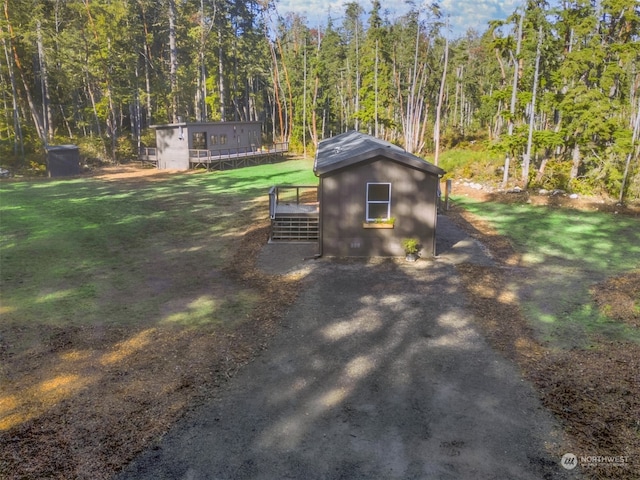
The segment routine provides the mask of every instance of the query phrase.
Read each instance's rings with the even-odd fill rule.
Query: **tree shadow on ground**
[[[271,288],[269,283],[230,278],[226,270],[250,225],[264,225],[268,205],[257,205],[252,197],[229,190],[225,195],[212,195],[208,188],[217,176],[187,174],[131,180],[78,179],[4,184],[2,246],[3,323],[0,327],[0,373],[4,389],[0,398],[0,475],[4,478],[53,476],[108,478],[151,440],[162,434],[191,404],[225,384],[268,340],[280,310],[265,306],[272,300],[279,309],[292,301],[286,287],[295,282],[282,281],[283,288]],[[251,316],[254,310],[262,312],[258,317]]]
[[[223,397],[190,414],[156,449],[139,459],[121,478],[193,477],[240,478],[411,478],[437,475],[454,478],[540,478],[559,469],[542,444],[554,437],[552,423],[538,407],[535,393],[520,378],[516,369],[489,348],[474,327],[455,268],[444,263],[420,262],[420,267],[409,267],[392,259],[380,262],[321,260],[305,280],[305,289],[285,318],[282,329],[267,351],[240,375]]]

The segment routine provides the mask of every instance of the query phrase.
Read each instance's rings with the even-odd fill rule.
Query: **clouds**
[[[522,0],[442,0],[440,4],[443,12],[449,16],[450,25],[454,33],[464,34],[467,30],[472,28],[476,30],[480,33],[486,30],[489,20],[505,19],[515,11],[517,7],[522,4]]]
[[[310,27],[318,24],[326,24],[330,13],[332,18],[341,18],[344,13],[344,6],[345,0],[281,0],[277,2],[278,10],[281,14],[291,13],[295,13],[306,18]]]
[[[440,5],[443,13],[449,17],[450,28],[454,36],[461,36],[469,29],[473,28],[479,32],[485,31],[490,20],[503,19],[512,14],[518,6],[522,5],[522,0],[440,0]],[[306,18],[308,26],[312,27],[320,25],[326,25],[329,14],[338,24],[344,16],[344,5],[347,0],[279,0],[278,5],[279,14],[295,13]],[[382,2],[382,11],[389,11],[389,18],[393,19],[407,12],[409,8],[403,0],[397,0],[393,3]],[[366,12],[370,11],[372,3],[368,0],[357,0]]]

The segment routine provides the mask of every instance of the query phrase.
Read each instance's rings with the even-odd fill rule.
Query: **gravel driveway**
[[[267,246],[264,258],[282,255],[284,260],[270,263],[283,270],[299,268],[307,274],[303,292],[283,320],[281,328],[265,352],[243,369],[217,397],[184,417],[156,446],[137,458],[119,479],[392,479],[577,479],[577,473],[561,468],[558,457],[548,451],[562,445],[560,430],[540,404],[534,389],[524,381],[515,367],[492,350],[474,327],[454,264],[463,261],[492,263],[480,247],[444,218],[439,225],[439,259],[411,264],[394,260],[344,261],[326,259],[301,261],[306,245],[274,252],[283,245]]]

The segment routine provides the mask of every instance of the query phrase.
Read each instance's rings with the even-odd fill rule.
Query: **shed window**
[[[389,220],[391,217],[390,211],[391,201],[391,183],[367,183],[366,214],[366,221],[385,220]]]
[[[201,150],[207,149],[207,137],[206,132],[193,132],[192,139],[193,149],[203,149]]]

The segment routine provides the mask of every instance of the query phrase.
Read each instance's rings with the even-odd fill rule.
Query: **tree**
[[[363,12],[362,7],[356,2],[349,2],[345,4],[345,17],[343,23],[344,39],[345,43],[348,47],[346,60],[347,64],[346,76],[347,80],[347,92],[346,99],[348,103],[348,120],[355,130],[359,130],[360,95],[361,81],[360,58],[361,40],[363,33],[363,27],[360,17]]]
[[[390,126],[390,120],[385,114],[392,97],[389,81],[390,63],[390,56],[388,50],[387,30],[382,21],[380,14],[381,5],[378,0],[374,0],[368,21],[368,27],[365,33],[360,55],[360,66],[362,70],[361,83],[358,95],[360,109],[355,116],[362,122],[364,128],[377,137],[381,132],[380,125]]]
[[[542,31],[542,27],[540,25],[538,35],[538,43],[536,53],[532,97],[530,105],[529,124],[527,146],[523,159],[522,170],[522,181],[525,189],[527,188],[529,183],[529,174],[533,141],[533,135],[535,122],[536,104],[539,74],[540,56],[543,36]]]
[[[439,164],[440,139],[441,119],[443,105],[445,84],[446,83],[449,52],[449,46],[448,39],[445,38],[444,56],[442,77],[438,97],[438,101],[436,109],[436,116],[434,128],[434,141],[435,149],[434,160],[435,166]]]

